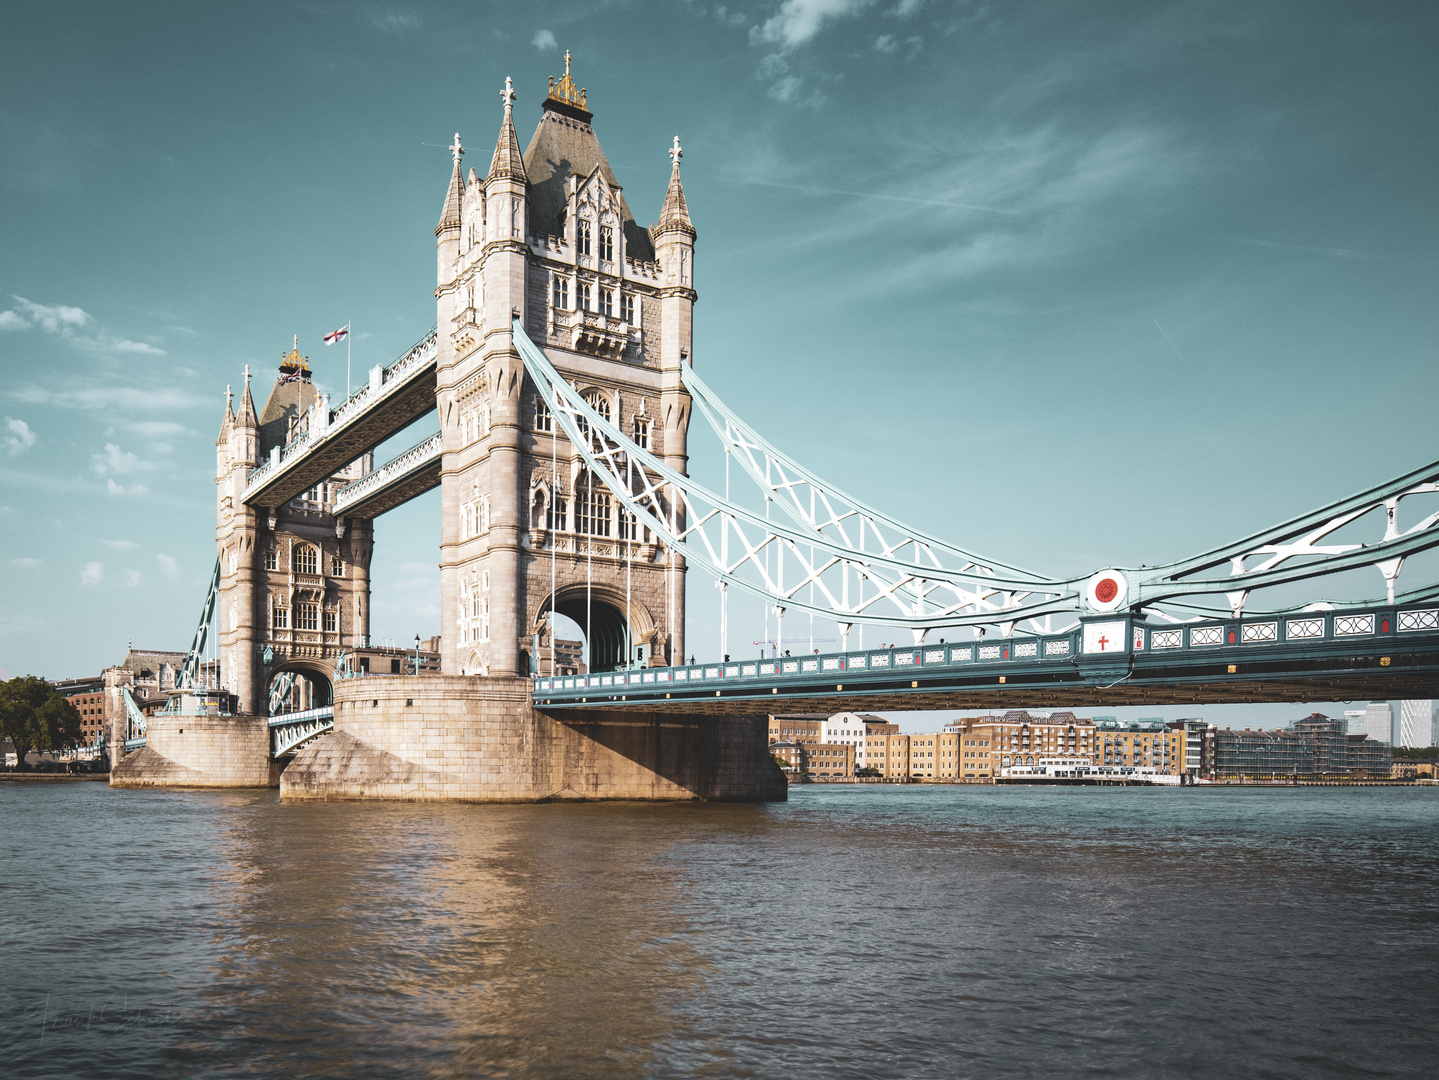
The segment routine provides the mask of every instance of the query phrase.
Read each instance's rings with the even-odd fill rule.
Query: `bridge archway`
[[[617,670],[642,659],[647,665],[657,637],[657,626],[651,612],[631,594],[627,599],[624,591],[608,585],[578,583],[562,586],[542,603],[532,633],[546,632],[547,613],[552,609],[576,623],[583,633],[588,647],[590,670],[594,672]]]
[[[262,707],[271,715],[277,715],[333,705],[334,695],[332,678],[334,670],[324,662],[303,659],[279,660],[269,671]]]

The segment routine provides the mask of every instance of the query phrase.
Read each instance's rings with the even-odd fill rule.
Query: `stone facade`
[[[237,696],[240,713],[268,715],[268,688],[274,675],[293,670],[327,688],[339,652],[367,640],[369,627],[369,565],[373,547],[373,523],[362,518],[338,523],[331,510],[339,487],[369,471],[373,455],[366,454],[334,476],[270,512],[242,501],[250,472],[278,448],[302,432],[315,407],[330,407],[314,388],[306,362],[296,348],[281,360],[279,374],[258,416],[251,395],[248,368],[238,413],[228,403],[217,442],[217,543],[221,572],[217,614],[221,680]]]
[[[567,73],[544,100],[540,122],[524,154],[520,153],[508,90],[500,132],[486,177],[463,173],[459,140],[437,237],[437,402],[445,446],[442,474],[442,671],[452,675],[525,676],[548,638],[551,608],[577,621],[589,635],[592,670],[670,661],[684,654],[684,562],[627,519],[617,499],[592,478],[527,379],[511,334],[514,317],[596,409],[679,472],[686,471],[690,400],[680,380],[681,366],[690,361],[694,231],[685,208],[675,147],[670,189],[657,226],[637,225],[591,126],[592,115]]]
[[[572,713],[555,716],[532,710],[529,680],[421,675],[349,679],[336,684],[335,731],[302,750],[282,774],[281,793],[287,799],[372,799],[525,802],[570,799],[766,801],[786,798],[786,781],[766,750],[765,717],[693,717],[654,714]]]

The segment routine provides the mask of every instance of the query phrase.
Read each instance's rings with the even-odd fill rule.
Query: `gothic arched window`
[[[591,255],[591,224],[586,220],[581,219],[577,225],[577,250],[579,254],[587,256]]]
[[[302,544],[294,548],[292,554],[292,563],[293,571],[298,574],[314,575],[318,574],[318,552],[313,546]]]
[[[613,232],[612,228],[608,226],[601,226],[599,232],[599,241],[600,259],[613,262],[614,255]]]

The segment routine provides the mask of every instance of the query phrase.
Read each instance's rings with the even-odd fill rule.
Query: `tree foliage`
[[[17,755],[17,768],[24,770],[26,756],[32,751],[50,751],[66,749],[80,744],[83,739],[81,718],[77,709],[49,683],[37,676],[20,676],[0,684],[0,736],[11,740]]]

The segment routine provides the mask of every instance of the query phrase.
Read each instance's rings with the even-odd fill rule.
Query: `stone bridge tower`
[[[549,668],[548,612],[553,608],[586,628],[594,670],[667,662],[684,655],[684,562],[626,515],[617,501],[589,474],[528,380],[511,335],[513,316],[597,410],[679,472],[686,472],[690,401],[679,374],[690,358],[694,235],[680,181],[678,139],[672,149],[672,177],[657,225],[637,225],[592,127],[586,92],[571,79],[566,53],[566,73],[551,85],[528,149],[521,155],[512,115],[515,95],[506,79],[501,130],[486,176],[463,172],[457,135],[453,171],[437,230],[437,401],[444,443],[442,478],[442,671],[454,675],[522,676]]]
[[[217,444],[217,542],[221,572],[217,611],[222,683],[237,696],[240,714],[268,714],[268,687],[273,677],[288,670],[306,676],[318,695],[328,697],[335,661],[341,652],[367,643],[369,620],[369,568],[372,551],[372,523],[361,518],[339,523],[330,510],[339,487],[369,471],[373,455],[368,453],[334,476],[270,512],[242,501],[249,475],[271,452],[305,431],[318,409],[329,409],[327,396],[318,393],[297,344],[280,363],[278,376],[258,417],[252,397],[248,367],[238,413],[228,402]],[[318,696],[310,704],[328,704]]]

